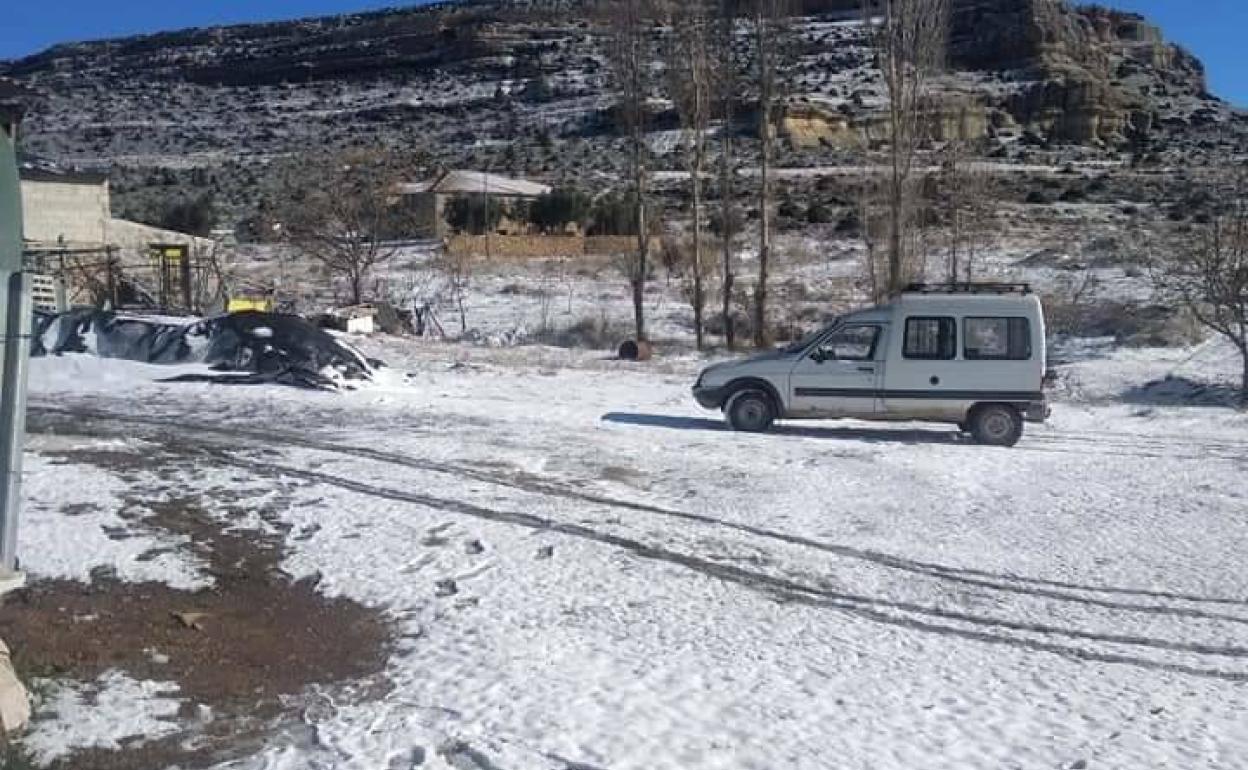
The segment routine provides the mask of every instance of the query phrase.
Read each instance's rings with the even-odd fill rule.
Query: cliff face
[[[426,149],[445,165],[493,168],[514,175],[556,179],[618,173],[622,149],[611,119],[612,85],[604,55],[603,32],[581,0],[483,0],[268,24],[186,30],[122,39],[60,45],[20,61],[0,62],[0,76],[11,76],[45,95],[25,124],[26,148],[36,154],[115,172],[119,190],[152,192],[185,182],[220,190],[220,196],[245,203],[268,176],[267,162],[310,147],[345,147],[377,142]],[[948,73],[939,80],[944,91],[925,119],[925,133],[934,139],[984,139],[989,151],[1012,154],[1020,144],[1079,144],[1109,149],[1202,131],[1197,140],[1218,148],[1235,124],[1233,110],[1206,94],[1204,72],[1196,58],[1165,41],[1160,31],[1139,16],[1101,9],[1075,9],[1060,0],[952,0]],[[882,86],[861,20],[860,0],[801,0],[785,50],[788,103],[780,118],[793,165],[827,163],[838,154],[881,141]],[[679,167],[671,142],[678,122],[656,86],[655,162]],[[757,94],[748,71],[742,71],[737,119],[744,125],[756,111]],[[739,62],[751,61],[748,22],[734,38]],[[746,141],[740,150],[747,155],[758,148]]]
[[[1158,124],[1158,109],[1167,98],[1207,98],[1203,65],[1188,52],[1165,42],[1162,31],[1138,15],[1097,7],[1074,8],[1059,0],[955,0],[950,37],[950,57],[955,66],[975,70],[1018,73],[1019,78],[1031,83],[1006,99],[1005,107],[1016,121],[1056,141],[1117,143],[1151,130]]]

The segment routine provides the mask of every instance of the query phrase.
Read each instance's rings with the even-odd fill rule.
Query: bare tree
[[[653,8],[650,0],[611,0],[602,4],[602,18],[607,30],[606,53],[609,66],[618,96],[616,119],[628,145],[629,185],[637,236],[637,251],[625,267],[632,290],[636,338],[640,341],[646,339],[644,297],[649,268],[650,220],[649,205],[649,149],[647,145],[648,104],[653,80]]]
[[[443,279],[447,299],[452,303],[459,317],[461,333],[467,333],[466,306],[468,293],[471,287],[474,272],[475,260],[467,249],[445,249],[441,255],[435,260],[434,267]]]
[[[347,281],[350,302],[357,305],[363,301],[365,287],[375,268],[393,258],[398,249],[393,243],[395,236],[403,233],[408,218],[402,206],[397,205],[396,186],[409,178],[414,166],[412,159],[381,149],[359,149],[300,159],[298,170],[288,182],[284,232],[293,246],[321,263],[329,274]]]
[[[958,138],[946,142],[940,171],[935,179],[936,209],[944,229],[944,276],[949,283],[970,283],[973,279],[977,262],[993,233],[992,222],[995,213],[995,205],[992,195],[992,176],[984,164],[973,161],[970,144]]]
[[[886,113],[884,124],[888,146],[888,164],[883,196],[888,215],[886,288],[888,294],[896,294],[906,285],[914,268],[912,256],[906,246],[913,241],[908,232],[915,226],[914,208],[916,199],[915,165],[931,103],[929,98],[933,77],[944,68],[949,20],[949,0],[863,0],[865,23],[883,81]]]
[[[704,175],[708,151],[707,137],[711,114],[713,84],[712,33],[712,10],[708,0],[686,0],[675,5],[671,20],[672,32],[666,48],[667,86],[681,120],[684,137],[685,166],[690,175],[692,195],[692,253],[689,263],[691,284],[689,298],[693,310],[696,346],[700,350],[704,347],[705,265],[703,254],[703,229],[702,208]]]
[[[779,70],[780,52],[787,22],[787,3],[783,0],[754,0],[752,11],[755,69],[759,94],[759,130],[761,145],[759,199],[759,237],[758,274],[754,289],[754,342],[757,347],[768,346],[767,307],[769,271],[773,247],[771,213],[773,200],[772,175],[776,133],[774,108],[779,95],[781,76]]]
[[[1248,176],[1242,172],[1223,186],[1218,197],[1225,203],[1208,223],[1194,226],[1194,230],[1163,249],[1164,256],[1155,261],[1153,275],[1159,292],[1165,300],[1186,307],[1199,323],[1229,341],[1239,354],[1242,368],[1241,405],[1248,409]]]
[[[887,168],[879,168],[868,165],[861,176],[861,183],[857,191],[855,212],[860,224],[860,236],[864,245],[864,272],[861,288],[876,303],[882,302],[901,289],[895,290],[890,258],[894,232],[893,210],[890,205],[892,187],[890,174]],[[918,258],[929,244],[930,237],[929,228],[919,226],[933,214],[927,207],[929,202],[919,191],[921,180],[915,180],[912,190],[907,193],[903,213],[905,226],[902,230],[900,246],[904,255],[902,289],[908,282],[921,279],[927,266]]]

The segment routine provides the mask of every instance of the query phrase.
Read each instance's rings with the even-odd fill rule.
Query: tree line
[[[714,315],[729,349],[740,344],[735,307],[748,305],[750,342],[759,348],[770,345],[768,319],[776,210],[775,162],[779,119],[786,100],[797,42],[792,0],[613,0],[599,4],[594,17],[607,63],[614,103],[611,115],[626,148],[623,180],[617,192],[595,199],[573,190],[560,190],[527,204],[521,215],[540,230],[554,231],[571,222],[636,237],[636,247],[618,261],[631,289],[634,333],[639,341],[647,338],[645,292],[656,258],[679,263],[686,276],[697,344],[701,348]],[[936,252],[943,259],[942,279],[955,283],[972,281],[995,211],[991,174],[968,143],[955,136],[933,144],[932,119],[967,120],[968,105],[942,100],[936,81],[946,65],[951,0],[863,0],[862,22],[882,91],[874,142],[864,150],[864,171],[852,182],[855,225],[865,248],[863,276],[868,293],[878,301],[894,295],[923,273],[928,256]],[[410,179],[410,164],[359,157],[317,168],[318,184],[298,195],[287,222],[289,238],[347,280],[358,302],[365,276],[389,253],[383,243],[392,184]],[[1229,339],[1245,360],[1245,389],[1248,393],[1248,214],[1248,207],[1229,205],[1197,233],[1153,250],[1158,291],[1189,308],[1207,328]],[[680,156],[688,178],[690,205],[689,243],[651,254],[663,219],[653,185],[654,160],[650,143],[654,98],[667,97],[678,115],[681,131]],[[468,199],[451,205],[452,225],[471,231],[492,229],[503,212],[500,204]],[[743,175],[742,135],[735,131],[742,110],[752,110],[757,130],[757,174]],[[742,250],[753,254],[752,290],[744,304],[737,286],[743,275]],[[757,210],[753,244],[745,243],[742,208]],[[1248,187],[1239,180],[1223,190],[1236,202],[1248,198]],[[717,273],[719,298],[711,312],[710,278]]]

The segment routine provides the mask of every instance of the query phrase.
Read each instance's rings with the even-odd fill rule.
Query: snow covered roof
[[[487,194],[501,196],[524,197],[535,197],[550,193],[551,187],[527,180],[515,179],[482,172],[459,170],[446,170],[427,182],[400,184],[400,193],[404,195],[414,195],[431,192],[439,194]]]

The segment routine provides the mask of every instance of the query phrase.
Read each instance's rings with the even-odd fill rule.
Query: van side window
[[[1029,360],[1032,356],[1032,350],[1029,319],[1020,317],[966,317],[964,321],[964,358],[968,360]]]
[[[933,360],[950,360],[956,357],[956,324],[954,319],[949,317],[910,317],[906,319],[903,356],[908,359]]]
[[[819,344],[817,351],[822,360],[861,361],[873,361],[881,327],[871,325],[861,325],[859,326],[848,326],[838,330]]]

